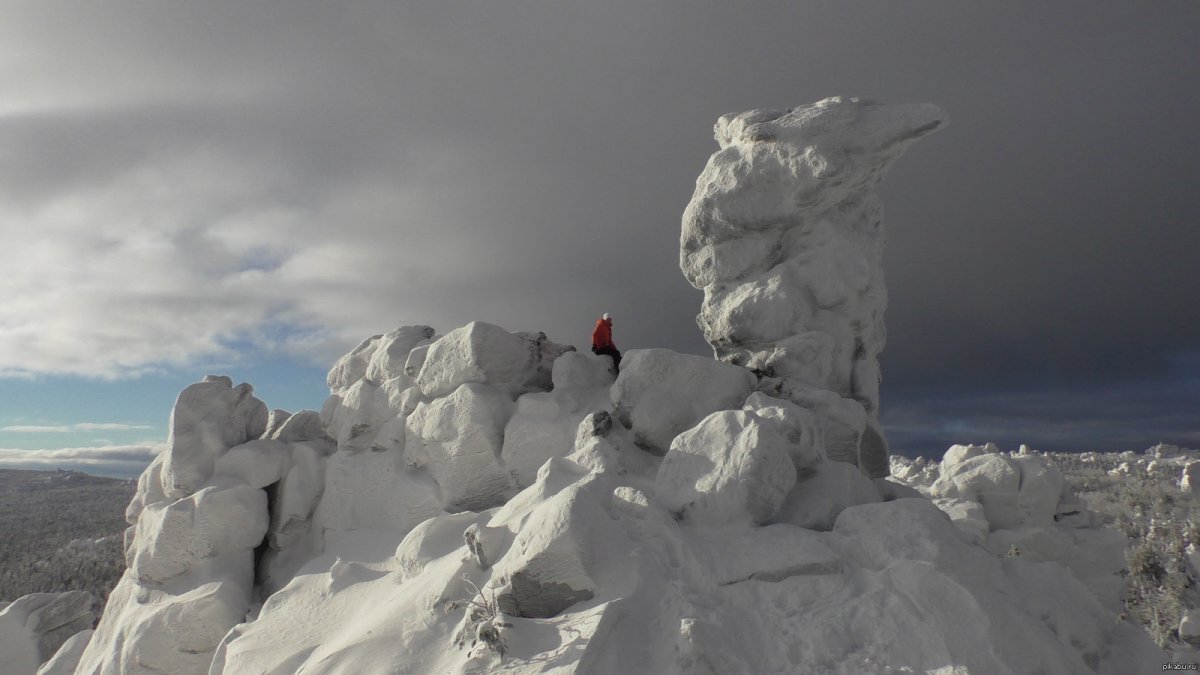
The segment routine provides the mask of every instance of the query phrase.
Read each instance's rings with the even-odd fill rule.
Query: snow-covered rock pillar
[[[698,322],[717,358],[777,379],[778,392],[814,412],[823,425],[830,458],[854,462],[870,477],[888,474],[887,447],[877,421],[880,373],[877,358],[885,342],[883,315],[887,299],[882,268],[883,237],[882,208],[874,188],[888,168],[912,142],[946,123],[944,112],[932,104],[884,105],[851,98],[832,98],[790,110],[759,110],[722,116],[714,128],[721,149],[710,158],[683,217],[680,264],[688,281],[705,294]]]

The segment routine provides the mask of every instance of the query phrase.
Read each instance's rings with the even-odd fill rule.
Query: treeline
[[[125,569],[123,550],[124,511],[136,488],[134,481],[99,478],[76,472],[60,471],[56,472],[0,470],[0,571],[0,602],[9,602],[29,593],[87,590],[97,598],[97,613]]]

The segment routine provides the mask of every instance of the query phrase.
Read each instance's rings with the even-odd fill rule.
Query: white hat
[[[609,313],[604,313],[602,317],[603,319],[607,320],[611,319],[611,317]]]

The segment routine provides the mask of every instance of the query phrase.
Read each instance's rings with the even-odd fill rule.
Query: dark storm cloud
[[[2,227],[40,242],[41,256],[1,261],[26,279],[2,290],[31,298],[5,319],[29,330],[21,340],[0,334],[0,371],[115,373],[148,365],[180,363],[281,320],[301,331],[296,344],[345,345],[399,322],[429,322],[444,330],[477,318],[583,345],[595,314],[612,311],[621,347],[661,346],[705,354],[693,317],[701,299],[677,271],[679,216],[714,144],[711,125],[723,112],[806,103],[834,94],[941,104],[953,124],[912,149],[886,180],[889,345],[883,355],[885,405],[903,410],[906,423],[937,423],[949,398],[920,394],[993,387],[1012,396],[987,400],[992,427],[1037,422],[1019,409],[1020,392],[1113,390],[1173,379],[1179,354],[1200,348],[1200,322],[1192,308],[1197,282],[1200,94],[1194,84],[1200,5],[1177,2],[948,3],[944,2],[522,3],[221,3],[87,6],[69,15],[39,3],[15,12],[5,31],[6,107],[0,108]],[[84,308],[66,293],[98,219],[120,254],[91,274]],[[152,307],[127,315],[122,331],[89,309],[141,307],[134,285],[161,288]],[[1188,421],[1140,420],[1144,443]],[[30,354],[28,334],[67,336]],[[163,240],[152,250],[140,245],[149,230]],[[136,280],[107,268],[138,268]],[[1187,401],[1161,402],[1182,415]]]

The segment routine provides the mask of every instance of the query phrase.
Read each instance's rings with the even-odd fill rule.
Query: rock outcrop
[[[887,447],[877,420],[880,373],[877,358],[885,342],[883,315],[887,300],[882,268],[884,237],[881,205],[874,188],[889,167],[913,141],[941,127],[947,118],[933,105],[883,105],[855,99],[833,98],[790,110],[758,110],[721,117],[715,128],[720,150],[711,156],[683,217],[680,263],[687,280],[705,293],[698,322],[718,358],[779,380],[776,391],[816,413],[833,445],[829,455],[857,464],[871,478],[888,474]],[[857,405],[821,399],[820,392],[830,392]]]
[[[407,326],[366,340],[334,365],[323,411],[268,414],[249,387],[216,377],[188,388],[176,408],[171,450],[145,472],[128,513],[130,566],[79,661],[78,674],[369,673],[782,673],[786,672],[1127,673],[1162,662],[1162,652],[1088,593],[1068,568],[995,552],[1011,536],[1054,559],[1041,534],[1081,515],[1053,471],[1032,457],[1004,458],[984,447],[949,452],[937,489],[952,518],[912,488],[886,480],[887,447],[876,419],[884,291],[879,261],[883,241],[873,185],[906,145],[943,122],[932,106],[883,106],[833,98],[795,111],[727,116],[717,124],[722,149],[709,163],[685,218],[682,263],[690,281],[706,290],[701,322],[719,360],[655,349],[630,350],[615,381],[605,359],[577,353],[539,333],[515,333],[479,321],[438,336],[430,326]]]
[[[70,591],[62,593],[36,593],[23,596],[0,609],[0,671],[13,675],[34,675],[42,664],[50,659],[74,636],[91,628],[95,616],[92,609],[93,595],[84,591]]]

